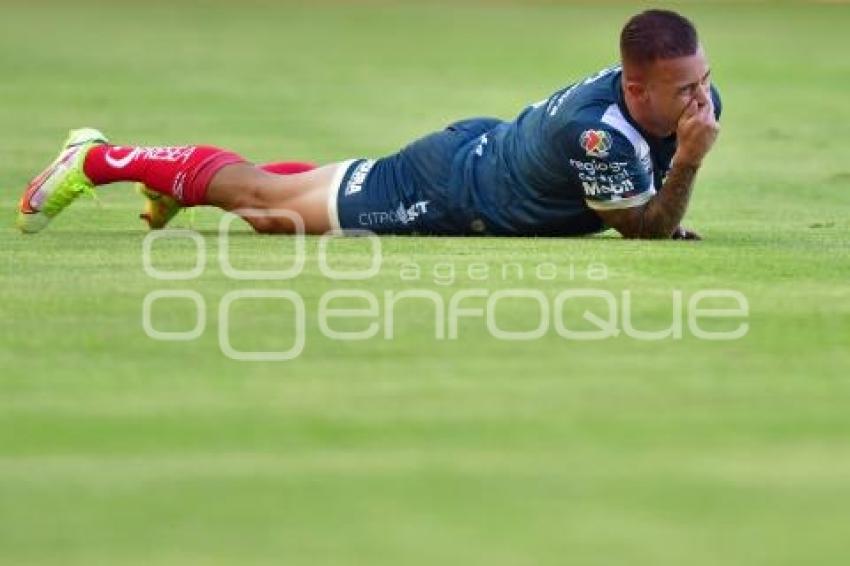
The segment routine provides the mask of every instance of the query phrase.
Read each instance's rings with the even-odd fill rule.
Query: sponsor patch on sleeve
[[[582,132],[579,138],[580,145],[588,157],[603,158],[608,156],[613,144],[612,138],[609,133],[603,130],[597,130],[589,129]]]

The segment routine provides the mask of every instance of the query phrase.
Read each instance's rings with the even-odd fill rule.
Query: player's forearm
[[[660,191],[643,208],[637,238],[670,238],[679,225],[687,210],[698,168],[694,165],[674,162]]]

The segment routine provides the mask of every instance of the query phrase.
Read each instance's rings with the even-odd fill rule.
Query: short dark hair
[[[620,40],[621,57],[624,64],[647,65],[659,60],[694,55],[697,51],[699,43],[697,32],[693,24],[686,18],[673,11],[653,9],[645,11],[632,17],[622,29]]]

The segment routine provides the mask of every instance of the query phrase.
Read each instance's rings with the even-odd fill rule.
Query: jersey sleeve
[[[722,111],[722,101],[719,92],[716,87],[712,84],[710,88],[711,95],[714,108],[715,115],[715,119],[719,122]]]
[[[652,172],[652,163],[649,146],[637,131],[624,133],[617,125],[603,121],[598,123],[572,125],[566,129],[567,145],[567,162],[569,173],[581,188],[587,206],[595,210],[610,210],[630,208],[643,205],[656,194]],[[624,119],[622,124],[629,125]]]

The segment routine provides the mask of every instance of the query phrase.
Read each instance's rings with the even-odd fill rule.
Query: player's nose
[[[696,88],[695,98],[700,108],[710,103],[710,88],[707,84],[706,86],[700,85]]]

